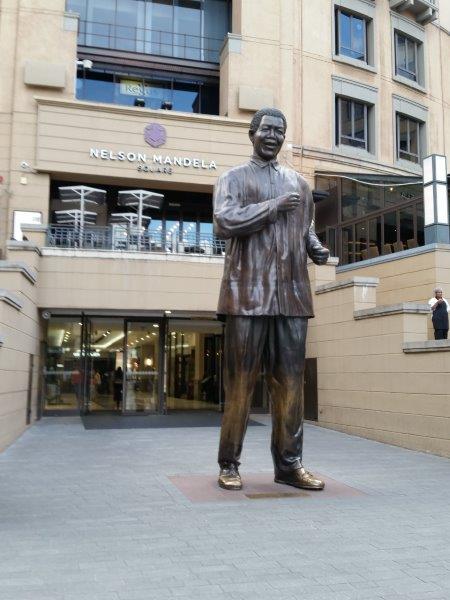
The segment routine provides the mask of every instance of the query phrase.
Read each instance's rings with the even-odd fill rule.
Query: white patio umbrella
[[[82,185],[78,186],[63,186],[59,187],[60,200],[64,203],[73,203],[79,205],[79,209],[69,209],[66,211],[68,218],[74,218],[73,222],[79,230],[81,240],[83,236],[84,225],[87,221],[92,223],[92,216],[97,214],[85,210],[86,204],[101,205],[105,200],[106,194],[105,190]],[[58,214],[65,211],[57,211]],[[79,211],[75,214],[75,210]]]
[[[139,233],[139,240],[138,244],[140,247],[140,238],[143,224],[143,220],[147,220],[150,218],[143,215],[143,211],[149,208],[160,209],[165,195],[141,189],[134,190],[127,190],[119,191],[118,196],[118,201],[119,205],[135,209],[137,218],[135,225]],[[114,214],[115,216],[121,213],[115,213]],[[123,214],[130,214],[128,213],[122,213]]]

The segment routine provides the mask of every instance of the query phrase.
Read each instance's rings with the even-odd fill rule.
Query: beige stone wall
[[[420,312],[408,305],[399,307],[389,313],[355,320],[355,311],[380,307],[377,287],[373,287],[375,280],[359,273],[346,273],[348,286],[316,293],[314,301],[316,316],[310,323],[306,356],[317,357],[318,373],[319,425],[413,449],[450,456],[450,402],[449,343],[440,351],[407,354],[402,350],[405,343],[423,344],[427,340],[429,317],[425,308]],[[335,282],[331,268],[320,276],[320,268],[311,267],[311,277],[314,289],[323,284],[325,274],[329,279],[328,283]],[[437,265],[448,259],[444,252],[436,251],[430,261]]]
[[[397,253],[392,261],[388,259],[365,266],[350,265],[338,270],[337,279],[343,280],[353,276],[372,277],[377,277],[380,281],[377,291],[377,300],[379,305],[395,304],[401,302],[426,302],[433,294],[433,289],[437,286],[442,286],[450,297],[450,248],[443,246],[437,252],[431,247],[424,247],[416,250],[414,254],[406,253]]]
[[[442,27],[448,25],[450,11],[446,0],[440,1],[441,15],[439,23],[425,25],[425,92],[393,80],[393,64],[391,16],[400,14],[389,10],[389,0],[381,0],[374,3],[375,11],[375,73],[333,60],[333,2],[329,0],[249,0],[243,3],[235,2],[239,15],[234,25],[241,38],[240,45],[231,40],[223,55],[222,67],[228,86],[221,92],[223,112],[232,117],[244,117],[252,113],[239,106],[239,89],[242,85],[263,89],[273,96],[275,105],[285,111],[289,125],[286,141],[294,144],[293,164],[312,184],[316,170],[407,174],[418,170],[395,164],[395,127],[393,113],[393,94],[425,107],[428,111],[427,141],[429,153],[445,153],[450,160],[450,121],[448,114],[450,103],[450,83],[445,74],[445,65],[450,61],[450,35]],[[354,158],[349,152],[334,152],[332,75],[378,89],[378,101],[376,123],[377,147],[375,155],[369,159]]]
[[[129,253],[106,253],[102,258],[98,252],[90,253],[86,251],[60,251],[44,250],[39,269],[39,277],[38,306],[45,308],[90,309],[105,309],[122,310],[125,315],[129,311],[167,310],[195,312],[208,311],[214,313],[216,309],[219,289],[223,268],[223,259],[203,257],[192,258],[177,255],[161,254],[140,255]]]
[[[226,170],[249,159],[251,145],[248,139],[248,125],[245,121],[227,120],[219,117],[147,110],[111,105],[93,105],[89,103],[45,100],[38,99],[38,113],[36,151],[36,163],[38,170],[51,172],[57,176],[62,174],[82,177],[97,181],[118,180],[124,185],[167,187],[184,190],[205,188],[211,191],[219,175]],[[159,148],[153,148],[144,141],[145,126],[156,121],[166,128],[167,142]],[[116,154],[120,152],[145,155],[147,162],[90,157],[90,149],[110,151]],[[172,167],[172,174],[138,171],[139,164],[157,169],[161,163],[153,160],[153,156],[162,157],[162,166]],[[183,166],[163,163],[166,157],[195,159],[197,165]],[[202,167],[202,160],[207,167],[214,161],[215,167],[209,168]]]
[[[31,394],[31,405],[30,424],[36,419],[38,408],[38,395],[40,364],[39,316],[36,307],[36,287],[30,277],[35,275],[34,271],[24,266],[24,262],[0,261],[0,278],[2,289],[5,294],[0,293],[0,336],[3,342],[0,353],[0,451],[17,438],[27,427],[27,405],[29,394]],[[30,376],[30,355],[33,355],[33,367]]]
[[[0,87],[0,173],[4,178],[4,185],[0,184],[0,247],[5,253],[5,241],[10,237],[13,211],[36,206],[46,214],[48,203],[48,175],[33,174],[35,164],[37,108],[34,96],[44,91],[49,96],[72,98],[74,93],[74,80],[76,69],[76,20],[65,16],[65,0],[3,0],[0,6],[0,50],[2,57],[0,76],[2,83]],[[51,88],[48,79],[38,78],[33,86],[25,84],[25,69],[30,60],[40,64],[42,74],[52,75],[57,70],[64,72],[64,87]],[[32,169],[24,169],[19,165],[25,161]]]

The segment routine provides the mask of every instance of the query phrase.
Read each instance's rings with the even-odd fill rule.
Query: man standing
[[[255,114],[250,126],[249,135],[254,151],[250,161],[223,174],[216,184],[214,200],[214,222],[216,235],[227,240],[224,271],[217,314],[225,317],[224,387],[226,399],[218,459],[220,467],[219,484],[224,489],[234,490],[242,488],[238,467],[256,379],[263,365],[271,398],[273,427],[271,446],[276,482],[308,489],[323,489],[324,483],[305,470],[302,463],[303,427],[303,380],[307,326],[308,318],[313,317],[312,299],[307,269],[307,255],[317,264],[326,264],[330,252],[321,245],[314,231],[314,210],[311,192],[305,180],[296,172],[279,165],[276,159],[284,141],[287,126],[285,116],[278,109],[262,109]]]
[[[434,336],[436,340],[441,339],[448,339],[449,320],[448,313],[450,309],[449,303],[443,297],[443,288],[437,287],[434,291],[435,296],[430,299],[428,303],[432,312],[432,321],[434,329]]]

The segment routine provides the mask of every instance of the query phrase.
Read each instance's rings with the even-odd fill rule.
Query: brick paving
[[[299,600],[450,600],[450,460],[389,446],[309,425],[305,429],[305,465],[328,478],[335,493],[287,494],[296,490],[273,484],[269,447],[270,427],[249,427],[243,456],[242,477],[248,476],[247,495],[232,499],[223,494],[197,492],[197,486],[208,488],[217,475],[216,459],[218,427],[120,430],[85,430],[79,418],[43,419],[0,456],[0,600]],[[274,497],[273,488],[286,495]]]

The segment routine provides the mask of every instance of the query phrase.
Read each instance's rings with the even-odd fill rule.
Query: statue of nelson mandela
[[[325,484],[302,466],[303,424],[304,417],[303,384],[306,339],[308,319],[314,316],[307,266],[308,255],[317,265],[326,264],[330,253],[320,242],[314,231],[314,209],[311,191],[304,178],[295,171],[278,164],[277,157],[285,139],[287,123],[283,112],[269,107],[256,112],[250,125],[249,136],[253,146],[253,154],[249,162],[225,172],[217,181],[214,197],[214,224],[216,236],[227,240],[225,262],[217,314],[225,320],[224,375],[225,404],[218,459],[220,467],[219,485],[226,490],[241,490],[242,484],[238,469],[252,399],[258,374],[264,370],[270,396],[273,427],[271,445],[276,482],[306,489],[323,489]]]

